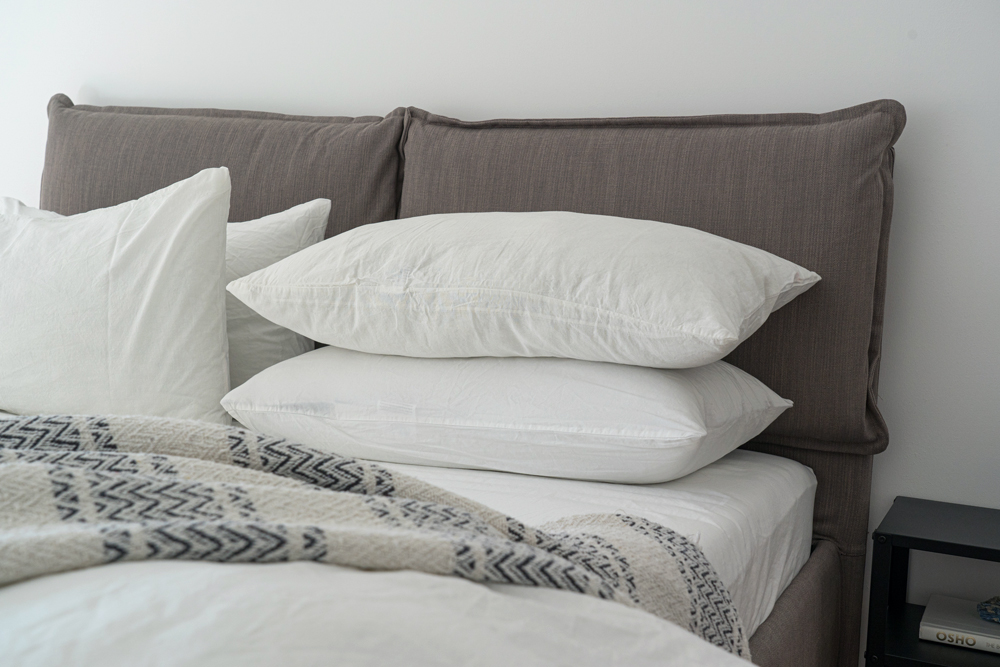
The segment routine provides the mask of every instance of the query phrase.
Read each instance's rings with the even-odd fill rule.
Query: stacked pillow
[[[229,291],[268,320],[330,346],[272,366],[226,396],[222,404],[245,426],[349,455],[391,462],[487,469],[611,482],[651,483],[671,480],[705,466],[754,437],[791,405],[757,380],[720,360],[761,326],[770,314],[819,281],[817,274],[758,249],[689,228],[656,222],[561,212],[432,215],[367,225],[334,237],[229,284]]]
[[[248,427],[347,455],[390,462],[487,469],[609,482],[650,483],[667,481],[696,471],[756,436],[791,405],[756,379],[720,360],[761,326],[771,313],[816,283],[820,276],[769,253],[696,230],[665,223],[562,212],[440,214],[366,225],[322,242],[331,202],[316,200],[258,220],[227,225],[230,190],[228,170],[210,169],[135,201],[66,218],[0,198],[0,370],[0,412],[147,414],[229,423],[231,415]],[[312,352],[314,339],[330,346]]]
[[[13,198],[0,199],[0,313],[0,410],[13,413],[146,414],[230,423],[231,419],[219,402],[228,390],[267,367],[313,348],[310,340],[261,318],[225,293],[226,283],[288,256],[322,239],[331,203],[323,198],[256,221],[227,225],[231,184],[228,169],[207,170],[132,202],[66,217],[28,207]]]

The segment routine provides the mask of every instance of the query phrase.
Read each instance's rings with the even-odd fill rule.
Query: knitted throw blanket
[[[472,501],[382,467],[240,429],[191,421],[132,417],[37,416],[0,421],[0,585],[42,575],[127,560],[178,559],[229,562],[273,562],[309,560],[371,570],[414,570],[482,582],[542,586],[600,597],[643,609],[670,621],[735,654],[749,658],[748,642],[727,591],[699,549],[678,533],[643,519],[617,514],[577,516],[535,529]]]

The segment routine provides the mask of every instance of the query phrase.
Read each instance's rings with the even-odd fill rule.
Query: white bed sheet
[[[789,459],[739,449],[716,462],[684,478],[655,485],[629,485],[546,478],[498,472],[392,464],[381,464],[477,501],[533,526],[568,516],[593,513],[621,512],[643,517],[677,531],[699,545],[729,591],[746,630],[751,636],[772,611],[775,602],[810,556],[816,478],[810,468]]]

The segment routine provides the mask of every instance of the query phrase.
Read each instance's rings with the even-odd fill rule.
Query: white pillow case
[[[208,169],[136,201],[66,217],[30,208],[13,199],[0,200],[0,410],[23,414],[53,413],[146,414],[231,423],[218,401],[228,390],[225,296],[225,244],[230,192],[228,169]]]
[[[750,375],[722,361],[694,369],[668,370],[554,358],[500,358],[428,359],[375,355],[326,346],[265,370],[223,398],[223,405],[237,421],[252,429],[348,456],[391,462],[495,470],[546,476],[623,483],[658,483],[684,476],[718,459],[754,437],[791,405]]]
[[[366,352],[417,357],[550,356],[668,368],[696,367],[721,359],[756,330],[772,313],[820,279],[816,274],[767,252],[690,228],[657,222],[562,212],[441,214],[372,224],[353,229],[230,284],[228,290],[266,318],[319,342]]]
[[[326,229],[331,203],[329,199],[317,199],[253,221],[228,224],[226,253],[227,283],[264,268],[322,240]],[[231,294],[227,294],[226,302],[229,348],[230,386],[235,388],[265,368],[313,349],[314,345],[310,339],[271,322],[253,311]]]
[[[226,260],[226,283],[230,282],[270,265],[322,240],[326,229],[331,204],[329,199],[317,199],[281,212],[243,223],[230,223],[227,227]],[[232,295],[226,293],[227,329],[229,348],[230,387],[236,387],[265,368],[314,348],[313,342],[307,338],[267,320],[253,311]],[[58,219],[64,217],[56,213],[33,209],[16,200],[7,198],[0,200],[0,210],[8,213],[25,212],[38,219]]]

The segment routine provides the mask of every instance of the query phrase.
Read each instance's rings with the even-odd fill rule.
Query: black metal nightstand
[[[924,607],[906,603],[906,595],[910,549],[939,553],[1000,562],[1000,510],[924,500],[899,496],[873,535],[874,544],[870,592],[867,649],[865,655],[867,667],[919,666],[962,667],[1000,667],[1000,655],[918,640],[918,630]]]

